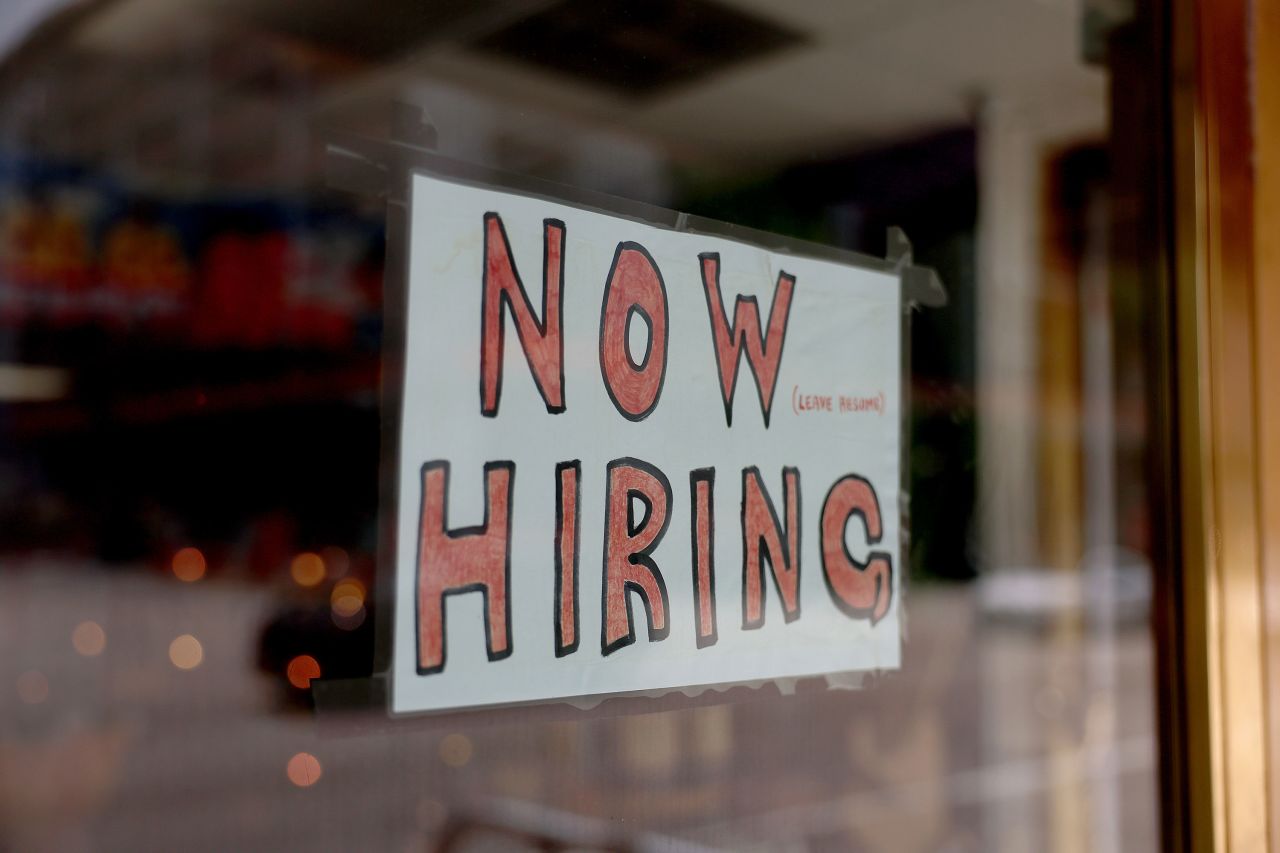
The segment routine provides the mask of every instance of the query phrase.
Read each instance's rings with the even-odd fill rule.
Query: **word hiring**
[[[421,468],[422,507],[418,533],[417,598],[418,672],[423,675],[442,672],[446,659],[445,598],[476,591],[484,596],[486,650],[491,662],[512,654],[511,591],[513,497],[516,466],[513,461],[493,461],[484,465],[485,517],[479,526],[451,528],[448,522],[449,462],[436,459]],[[607,464],[600,642],[603,656],[636,642],[636,631],[629,595],[638,595],[644,605],[649,642],[665,640],[670,634],[668,583],[653,555],[668,530],[673,508],[673,489],[667,476],[655,465],[625,456]],[[755,466],[741,470],[742,630],[760,629],[765,623],[765,570],[767,566],[787,624],[800,618],[801,530],[800,470],[782,468],[782,516]],[[873,625],[890,612],[893,562],[888,552],[871,550],[865,563],[853,558],[846,544],[846,526],[856,516],[861,520],[869,547],[879,544],[883,535],[879,501],[871,482],[852,473],[836,480],[826,494],[818,520],[819,556],[825,585],[838,609],[852,619],[870,619]],[[579,651],[579,598],[581,461],[560,462],[555,469],[554,592],[555,653],[558,658]],[[714,514],[716,470],[710,467],[689,472],[691,562],[696,647],[702,649],[718,642]]]

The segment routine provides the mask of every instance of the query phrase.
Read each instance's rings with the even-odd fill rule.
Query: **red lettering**
[[[449,530],[447,509],[449,462],[432,461],[422,467],[422,507],[420,521],[417,584],[418,672],[425,675],[443,670],[446,656],[445,596],[481,591],[486,605],[485,629],[487,654],[491,661],[511,655],[509,596],[510,592],[510,512],[515,466],[513,462],[492,462],[485,464],[486,505],[483,525]]]
[[[600,336],[600,359],[602,375],[610,398],[620,413],[630,421],[640,421],[647,417],[657,404],[664,383],[668,342],[668,302],[664,281],[652,257],[643,246],[632,242],[620,242],[617,248],[606,284],[602,310]],[[647,343],[644,357],[638,364],[631,356],[627,330],[637,315],[647,326]]]
[[[892,595],[892,558],[885,552],[871,552],[865,565],[854,559],[847,549],[844,532],[848,521],[854,514],[861,517],[867,532],[868,543],[874,545],[880,542],[882,534],[878,499],[869,481],[855,475],[847,475],[836,482],[826,496],[821,516],[822,560],[825,583],[834,601],[843,612],[854,618],[870,618],[873,625],[888,613]]]
[[[669,520],[672,495],[670,483],[662,472],[647,463],[631,458],[622,458],[609,463],[608,468],[602,600],[601,651],[605,656],[635,641],[635,631],[628,593],[635,592],[640,595],[646,610],[649,641],[663,640],[669,633],[667,589],[662,574],[650,556],[665,534]],[[637,499],[647,508],[644,517],[637,521],[633,515],[633,498]]]
[[[725,312],[719,286],[720,254],[711,252],[699,254],[705,292],[713,335],[717,363],[727,423],[732,426],[733,405],[740,361],[744,350],[755,382],[766,428],[769,424],[772,404],[784,344],[795,281],[794,277],[784,272],[779,273],[770,310],[767,335],[762,338],[760,318],[756,298],[739,295],[735,299],[734,322],[730,326]]]
[[[798,409],[802,411],[832,411],[832,397],[819,395],[801,395],[798,399]]]
[[[743,540],[743,629],[755,629],[764,625],[763,592],[763,561],[769,563],[775,586],[781,598],[785,621],[789,623],[800,616],[799,584],[800,572],[800,475],[796,468],[783,468],[784,498],[786,518],[785,531],[764,485],[758,468],[750,467],[743,470],[742,526]]]
[[[512,260],[510,245],[501,219],[497,213],[484,214],[484,267],[482,281],[481,388],[481,415],[496,417],[502,386],[505,326],[503,308],[508,309],[512,315],[524,354],[548,412],[559,413],[565,410],[562,330],[563,308],[561,293],[564,265],[563,253],[565,226],[560,220],[544,219],[544,241],[542,319],[537,320],[527,293]]]
[[[556,470],[555,582],[556,592],[555,628],[556,634],[556,656],[561,657],[576,651],[578,647],[579,606],[578,601],[578,559],[580,540],[579,518],[581,461],[558,463]]]
[[[715,468],[702,468],[690,472],[690,484],[692,499],[691,541],[696,613],[696,647],[701,648],[715,644],[718,640],[715,593],[714,554],[714,488]]]

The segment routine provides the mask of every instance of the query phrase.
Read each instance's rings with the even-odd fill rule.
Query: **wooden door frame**
[[[1170,267],[1172,291],[1171,350],[1174,504],[1173,545],[1179,551],[1173,574],[1174,630],[1158,640],[1174,689],[1161,688],[1162,708],[1176,723],[1163,727],[1162,764],[1177,780],[1163,806],[1167,848],[1197,850],[1265,850],[1278,822],[1271,813],[1264,576],[1277,557],[1263,535],[1277,515],[1280,480],[1267,476],[1267,467],[1280,472],[1280,407],[1263,393],[1280,375],[1280,331],[1268,318],[1280,319],[1280,295],[1265,292],[1265,242],[1254,232],[1280,198],[1255,182],[1267,169],[1255,173],[1255,110],[1251,59],[1280,66],[1274,54],[1280,42],[1255,28],[1250,0],[1173,0],[1168,31],[1172,213]],[[1275,74],[1260,88],[1274,101]]]

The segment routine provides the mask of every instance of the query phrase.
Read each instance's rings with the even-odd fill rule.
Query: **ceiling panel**
[[[610,86],[591,80],[593,67],[607,75],[611,56],[585,44],[574,77],[478,46],[487,34],[547,10],[591,7],[589,0],[485,0],[476,5],[450,1],[424,12],[417,0],[362,7],[330,0],[310,4],[261,0],[115,0],[89,19],[49,62],[54,69],[102,68],[102,75],[51,74],[45,81],[56,97],[46,112],[77,116],[76,150],[127,145],[131,134],[176,133],[216,107],[220,115],[276,114],[320,132],[329,125],[386,132],[379,119],[394,99],[420,103],[446,124],[473,123],[468,127],[440,127],[442,140],[467,139],[459,154],[550,163],[571,138],[614,140],[591,152],[647,150],[666,160],[720,170],[750,169],[869,146],[971,121],[975,104],[984,98],[1072,92],[1101,101],[1105,94],[1105,75],[1078,60],[1079,0],[718,0],[798,35],[785,49],[745,52],[715,67],[708,63],[666,88],[625,93],[627,76],[614,74]],[[208,126],[210,150],[243,149],[236,133],[266,139],[221,120]],[[714,47],[714,35],[692,26],[695,41]],[[642,31],[628,62],[652,46]],[[240,99],[252,100],[254,110],[237,110]],[[96,83],[127,79],[126,88]]]

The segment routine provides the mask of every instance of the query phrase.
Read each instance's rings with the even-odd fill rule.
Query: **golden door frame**
[[[1171,560],[1156,615],[1162,718],[1163,825],[1168,850],[1261,850],[1280,845],[1280,819],[1270,792],[1277,724],[1269,719],[1269,688],[1280,683],[1280,654],[1270,653],[1269,613],[1279,614],[1277,596],[1266,589],[1280,578],[1280,401],[1267,392],[1280,377],[1280,246],[1264,234],[1267,223],[1280,221],[1280,167],[1264,154],[1280,147],[1280,2],[1267,0],[1174,0],[1167,29],[1171,224],[1168,245],[1167,396],[1170,423],[1151,425],[1168,440],[1170,523],[1166,523]]]

